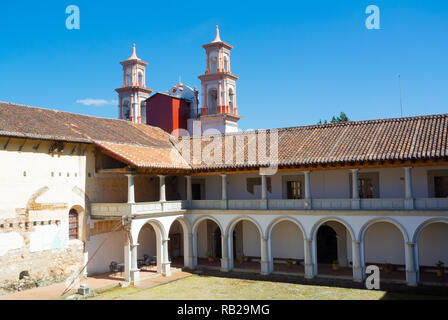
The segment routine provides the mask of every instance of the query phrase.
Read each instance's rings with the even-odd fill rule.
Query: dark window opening
[[[373,182],[371,178],[359,178],[358,181],[359,187],[358,185],[359,191],[359,197],[362,198],[373,198],[374,191]]]
[[[318,231],[317,236],[317,257],[318,263],[329,264],[333,263],[334,260],[337,260],[338,256],[337,247],[337,240],[336,233],[331,227],[327,226],[321,226]]]
[[[301,188],[301,182],[299,181],[287,181],[287,199],[300,199],[302,198],[301,193],[302,195]]]
[[[434,176],[435,193],[435,197],[438,198],[444,198],[448,197],[448,177],[446,176],[436,176],[435,178]]]
[[[69,239],[78,239],[79,224],[78,223],[78,214],[75,209],[71,209],[69,213]]]

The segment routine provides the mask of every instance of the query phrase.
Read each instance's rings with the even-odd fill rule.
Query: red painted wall
[[[146,100],[146,119],[148,125],[157,126],[171,134],[175,129],[183,129],[187,130],[187,121],[189,113],[189,102],[185,100],[158,93],[157,93]]]

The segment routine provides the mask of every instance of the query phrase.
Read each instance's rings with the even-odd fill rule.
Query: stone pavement
[[[14,293],[3,295],[0,296],[0,300],[54,300],[63,298],[62,294],[66,287],[65,283],[59,283],[48,286],[35,288]],[[91,290],[99,290],[97,289],[106,290],[118,286],[125,281],[120,274],[110,274],[106,274],[88,277],[80,283],[87,283]],[[143,289],[147,289],[193,275],[191,273],[180,271],[173,271],[171,277],[165,277],[161,275],[155,275],[145,280],[141,280],[137,287]],[[76,292],[76,288],[63,295],[67,296]]]

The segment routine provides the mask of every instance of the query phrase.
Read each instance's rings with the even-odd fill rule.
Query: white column
[[[305,274],[305,278],[310,279],[314,278],[314,269],[312,257],[312,246],[313,240],[311,240],[305,239],[304,244],[304,254]]]
[[[192,199],[192,191],[191,176],[186,176],[186,183],[187,197],[187,201],[191,201]]]
[[[364,274],[361,262],[361,251],[360,253],[361,247],[361,242],[359,241],[352,241],[352,247],[353,267],[353,280],[357,282],[361,282],[364,278]]]
[[[352,173],[352,209],[360,209],[359,189],[358,182],[358,175],[359,169],[350,169]]]
[[[165,276],[169,276],[171,275],[170,264],[168,250],[168,243],[169,239],[163,239],[162,242],[162,250],[163,254],[162,255],[163,259],[162,266],[162,274]]]
[[[129,243],[127,241],[124,246],[124,277],[126,282],[131,282],[131,251]]]
[[[135,175],[133,174],[129,174],[125,176],[129,177],[128,178],[128,199],[127,203],[135,203],[135,196],[134,183],[134,179]]]
[[[222,255],[221,262],[221,271],[223,272],[227,272],[229,271],[229,267],[228,248],[228,236],[226,235],[221,235],[221,242],[222,250],[221,257]]]
[[[221,176],[221,190],[222,196],[221,194],[222,202],[221,207],[222,209],[226,209],[228,208],[227,201],[227,175],[223,174]]]
[[[268,208],[267,197],[267,178],[265,174],[261,174],[261,202],[260,209],[266,209]]]
[[[412,188],[412,167],[404,167],[405,173],[405,209],[414,209],[413,191]]]
[[[197,252],[197,232],[193,231],[192,236],[192,245],[193,249],[192,258],[192,266],[194,270],[197,266],[197,259],[198,261]]]
[[[138,284],[139,280],[139,271],[137,263],[137,248],[138,244],[135,244],[130,246],[131,258],[131,263],[130,276],[131,280],[134,284]]]
[[[166,196],[165,181],[165,177],[166,176],[162,175],[157,176],[159,177],[160,191],[160,202],[165,202],[166,200]]]
[[[262,174],[261,177],[261,198],[262,200],[266,200],[267,198],[267,180],[266,175]]]
[[[271,239],[267,238],[261,237],[261,273],[262,275],[266,275],[270,274],[270,263],[268,253],[269,249],[268,248],[270,240]]]
[[[310,180],[310,171],[304,171],[304,184],[305,184],[304,188],[304,192],[305,200],[306,200],[305,205],[307,209],[312,209],[311,197]]]
[[[187,252],[186,257],[184,260],[184,264],[187,268],[191,269],[195,268],[192,266],[194,265],[193,260],[193,235],[194,234],[190,233],[188,235],[188,254]]]
[[[417,274],[415,266],[415,243],[412,243],[408,242],[406,246],[406,276],[407,284],[410,286],[417,286]]]
[[[223,174],[221,175],[222,185],[222,200],[227,200],[227,175]]]

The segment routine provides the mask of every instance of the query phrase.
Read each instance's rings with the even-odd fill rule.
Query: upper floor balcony
[[[204,178],[186,176],[182,184],[177,186],[178,189],[185,189],[184,200],[166,201],[165,176],[159,176],[159,201],[135,203],[134,194],[134,175],[128,175],[128,203],[93,203],[91,209],[91,216],[98,218],[116,218],[126,215],[141,216],[180,212],[191,212],[191,210],[224,210],[228,212],[235,210],[305,211],[310,210],[328,211],[347,210],[353,211],[360,210],[448,210],[448,197],[422,197],[414,196],[412,176],[412,168],[406,167],[404,168],[395,168],[404,174],[401,179],[397,174],[395,180],[401,181],[404,197],[374,197],[379,195],[379,178],[373,173],[359,173],[357,169],[352,169],[348,172],[350,192],[347,197],[332,197],[325,198],[321,194],[315,197],[311,197],[311,173],[307,171],[297,173],[293,176],[284,174],[279,180],[283,181],[285,198],[280,198],[273,190],[271,178],[264,175],[257,178],[247,178],[247,189],[259,189],[259,199],[242,199],[245,195],[233,190],[230,195],[240,194],[240,199],[232,199],[229,195],[228,188],[242,190],[241,177],[233,177],[229,184],[228,174],[218,176],[205,187],[205,183],[198,181]],[[341,174],[332,184],[337,188],[343,188],[343,179]],[[205,190],[216,199],[208,199],[203,196]],[[430,180],[439,181],[439,176],[430,176]],[[387,182],[387,189],[398,189]],[[390,173],[386,172],[388,179],[393,182]],[[442,181],[442,186],[448,183],[448,178]],[[440,187],[435,184],[434,188],[440,192]],[[439,169],[436,174],[441,174]],[[422,175],[420,171],[417,176]],[[320,180],[317,176],[315,180]],[[421,192],[416,194],[421,196]]]

